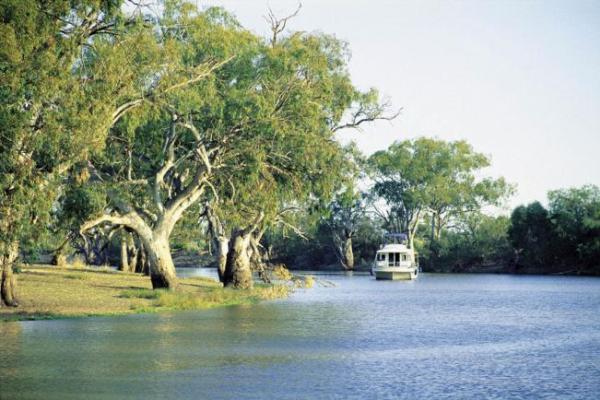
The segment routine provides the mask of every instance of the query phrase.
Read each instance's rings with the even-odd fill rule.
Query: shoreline
[[[0,307],[0,322],[17,321],[63,319],[139,314],[191,310],[198,310],[237,305],[254,304],[264,300],[283,298],[289,294],[290,289],[284,285],[274,285],[256,284],[254,288],[247,291],[223,288],[221,283],[211,278],[197,277],[179,279],[180,287],[178,291],[152,290],[150,278],[141,274],[126,273],[108,268],[64,268],[46,265],[22,265],[16,275],[19,307]]]

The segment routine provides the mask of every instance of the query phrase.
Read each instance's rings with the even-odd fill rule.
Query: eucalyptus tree
[[[474,151],[471,145],[464,141],[449,142],[426,138],[393,143],[386,151],[377,152],[369,158],[371,175],[374,182],[373,191],[376,198],[382,199],[387,203],[385,209],[376,208],[391,228],[407,232],[411,247],[419,224],[428,213],[431,221],[431,244],[438,240],[443,229],[452,219],[468,213],[479,212],[483,206],[497,205],[511,193],[513,189],[503,178],[477,178],[481,170],[491,164],[489,158],[483,154]]]
[[[20,241],[35,234],[46,218],[60,181],[60,177],[75,163],[102,149],[107,131],[130,107],[129,99],[140,94],[140,81],[126,80],[127,72],[144,70],[144,63],[127,57],[137,45],[137,40],[146,30],[143,19],[137,16],[125,17],[121,11],[121,1],[102,2],[93,0],[58,0],[50,2],[38,0],[0,1],[0,123],[1,129],[0,158],[0,259],[2,267],[1,302],[16,306],[12,265],[18,254]]]
[[[338,178],[339,184],[331,200],[324,209],[324,214],[321,218],[321,223],[327,226],[330,232],[335,254],[341,266],[346,270],[353,270],[355,265],[352,239],[365,215],[367,195],[361,192],[355,188],[363,177],[365,159],[358,149],[356,143],[352,142],[343,148],[344,156],[344,167],[342,173]]]
[[[342,161],[339,145],[333,140],[323,141],[322,133],[309,129],[301,131],[293,124],[299,124],[303,118],[300,107],[295,111],[290,111],[290,120],[277,119],[273,128],[256,133],[238,145],[238,151],[230,154],[235,157],[225,164],[222,171],[215,177],[215,185],[218,189],[212,196],[207,207],[207,214],[213,237],[217,239],[220,277],[225,285],[240,288],[252,287],[252,270],[263,271],[260,241],[267,230],[278,226],[303,234],[294,224],[294,215],[305,210],[306,204],[311,196],[324,196],[332,189]],[[272,129],[281,126],[284,130]]]
[[[346,68],[347,53],[344,44],[330,36],[296,33],[268,45],[265,40],[242,28],[237,21],[222,9],[214,8],[199,13],[192,5],[187,4],[177,8],[166,8],[163,18],[158,21],[159,43],[169,50],[171,70],[189,69],[192,65],[203,65],[204,79],[196,79],[193,85],[180,86],[158,99],[146,98],[143,105],[125,116],[112,130],[107,142],[107,151],[92,161],[98,176],[93,183],[104,187],[109,200],[105,212],[82,225],[81,232],[101,224],[121,225],[133,230],[144,244],[150,261],[153,287],[176,288],[177,282],[169,246],[169,235],[185,211],[205,197],[222,198],[236,205],[225,271],[225,283],[240,287],[252,286],[248,250],[250,238],[281,215],[280,205],[294,204],[312,193],[327,193],[335,180],[339,145],[334,139],[334,133],[346,111],[350,111],[350,122],[344,125],[356,125],[379,116],[383,108],[374,102],[375,92],[360,93],[352,86]],[[158,74],[153,85],[160,87],[171,83]]]
[[[429,200],[428,193],[428,186],[432,178],[430,153],[426,149],[430,142],[426,139],[419,139],[415,141],[394,142],[388,149],[376,152],[368,158],[367,165],[369,176],[373,183],[371,191],[371,206],[381,220],[388,231],[407,232],[410,247],[414,247],[414,239],[419,223],[427,209]]]
[[[326,203],[339,186],[349,166],[341,145],[335,138],[336,131],[346,128],[356,128],[365,122],[395,117],[386,115],[388,105],[380,102],[376,91],[361,92],[353,86],[346,67],[348,58],[347,46],[330,35],[295,33],[279,37],[280,30],[273,28],[274,36],[268,43],[261,43],[260,80],[256,92],[246,96],[246,101],[254,101],[254,132],[235,145],[237,149],[227,155],[219,180],[222,193],[212,205],[224,209],[230,236],[228,245],[223,274],[224,284],[243,288],[252,286],[252,257],[257,258],[260,251],[259,241],[268,228],[279,225],[301,234],[292,221],[294,213],[305,208],[308,203],[319,201]]]
[[[480,212],[483,207],[490,206],[500,206],[505,199],[513,193],[514,188],[505,181],[503,177],[496,179],[488,177],[478,178],[482,170],[490,165],[490,159],[486,155],[474,151],[471,145],[464,141],[445,142],[441,141],[431,141],[430,146],[433,178],[429,190],[429,202],[428,207],[431,224],[431,241],[434,242],[440,239],[441,231],[454,219],[461,219],[469,214]]]
[[[342,267],[346,270],[353,270],[355,265],[353,246],[353,238],[365,216],[367,208],[365,194],[358,192],[351,185],[346,187],[340,192],[336,193],[333,199],[330,203],[323,222],[329,227],[336,255]]]
[[[164,13],[155,24],[155,39],[159,47],[158,55],[165,55],[161,72],[146,76],[151,86],[161,96],[147,96],[140,100],[141,105],[127,115],[112,130],[107,140],[106,151],[93,159],[92,163],[97,177],[91,184],[101,186],[106,193],[108,201],[103,213],[92,218],[81,226],[81,233],[103,224],[122,226],[134,232],[140,239],[149,263],[151,280],[154,288],[177,288],[177,281],[170,250],[169,238],[177,222],[186,210],[198,202],[207,187],[212,187],[211,178],[220,165],[226,145],[239,134],[247,121],[216,121],[212,115],[224,112],[231,118],[242,110],[227,103],[222,89],[247,84],[245,75],[255,61],[257,40],[220,9],[212,9],[200,14],[191,4],[166,3]],[[244,98],[235,99],[240,107]],[[149,54],[148,58],[156,58],[158,54]]]

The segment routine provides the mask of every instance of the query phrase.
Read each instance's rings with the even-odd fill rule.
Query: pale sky
[[[537,199],[544,202],[547,190],[590,184],[600,185],[600,1],[484,1],[303,0],[300,15],[288,23],[291,30],[322,31],[349,42],[352,53],[349,69],[355,84],[361,88],[376,87],[398,107],[404,107],[401,115],[394,123],[379,122],[358,133],[347,133],[366,154],[388,147],[393,141],[422,136],[432,136],[446,140],[466,139],[479,151],[492,157],[492,166],[486,173],[504,178],[518,185],[518,194],[509,202],[512,206]],[[236,15],[244,26],[260,34],[268,35],[268,26],[263,18],[269,5],[276,14],[283,16],[292,12],[299,3],[295,0],[197,0],[199,6],[220,5]]]

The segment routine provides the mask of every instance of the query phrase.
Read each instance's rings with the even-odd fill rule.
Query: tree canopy
[[[375,197],[375,208],[391,230],[408,233],[411,244],[420,222],[427,214],[431,217],[432,238],[439,239],[441,231],[451,219],[465,213],[478,211],[485,205],[494,205],[508,196],[512,189],[503,179],[477,178],[478,172],[490,164],[489,158],[483,154],[475,152],[469,144],[463,141],[447,142],[441,140],[425,138],[395,142],[386,150],[378,151],[368,158],[370,174],[373,183],[373,193]],[[384,201],[381,205],[377,205],[377,200]]]

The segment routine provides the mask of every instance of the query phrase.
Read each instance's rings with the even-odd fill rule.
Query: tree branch
[[[270,28],[272,32],[271,45],[273,48],[276,44],[278,35],[285,30],[288,21],[292,18],[298,15],[302,7],[302,3],[298,3],[297,9],[291,14],[283,18],[278,18],[270,7],[269,10],[268,15],[263,17],[270,25]]]
[[[236,56],[231,56],[221,62],[208,61],[194,68],[196,72],[195,76],[191,78],[172,85],[162,90],[153,90],[142,95],[140,98],[128,101],[124,103],[115,110],[112,115],[112,121],[111,126],[115,125],[122,116],[128,111],[141,105],[146,101],[155,102],[157,98],[172,91],[195,83],[209,76],[212,72],[226,64]]]
[[[389,115],[383,115],[384,109],[388,107],[386,105],[377,107],[375,111],[371,111],[367,110],[361,106],[357,111],[352,114],[351,121],[347,123],[337,126],[332,129],[333,132],[343,129],[349,128],[360,129],[360,125],[367,122],[373,122],[379,120],[383,120],[392,121],[400,115],[402,108],[398,109],[398,111],[393,114]]]
[[[104,223],[109,223],[113,225],[118,225],[125,226],[135,231],[140,237],[144,236],[146,238],[151,236],[150,228],[142,221],[140,216],[134,211],[131,211],[124,215],[118,214],[105,214],[88,221],[81,225],[79,232],[81,236],[87,231],[95,227]]]
[[[174,166],[175,152],[174,148],[177,137],[176,130],[177,120],[177,116],[173,115],[171,125],[163,149],[163,153],[165,158],[162,165],[155,175],[153,191],[153,197],[155,205],[161,213],[164,212],[164,206],[162,200],[161,191],[164,184],[164,178],[168,171]]]

